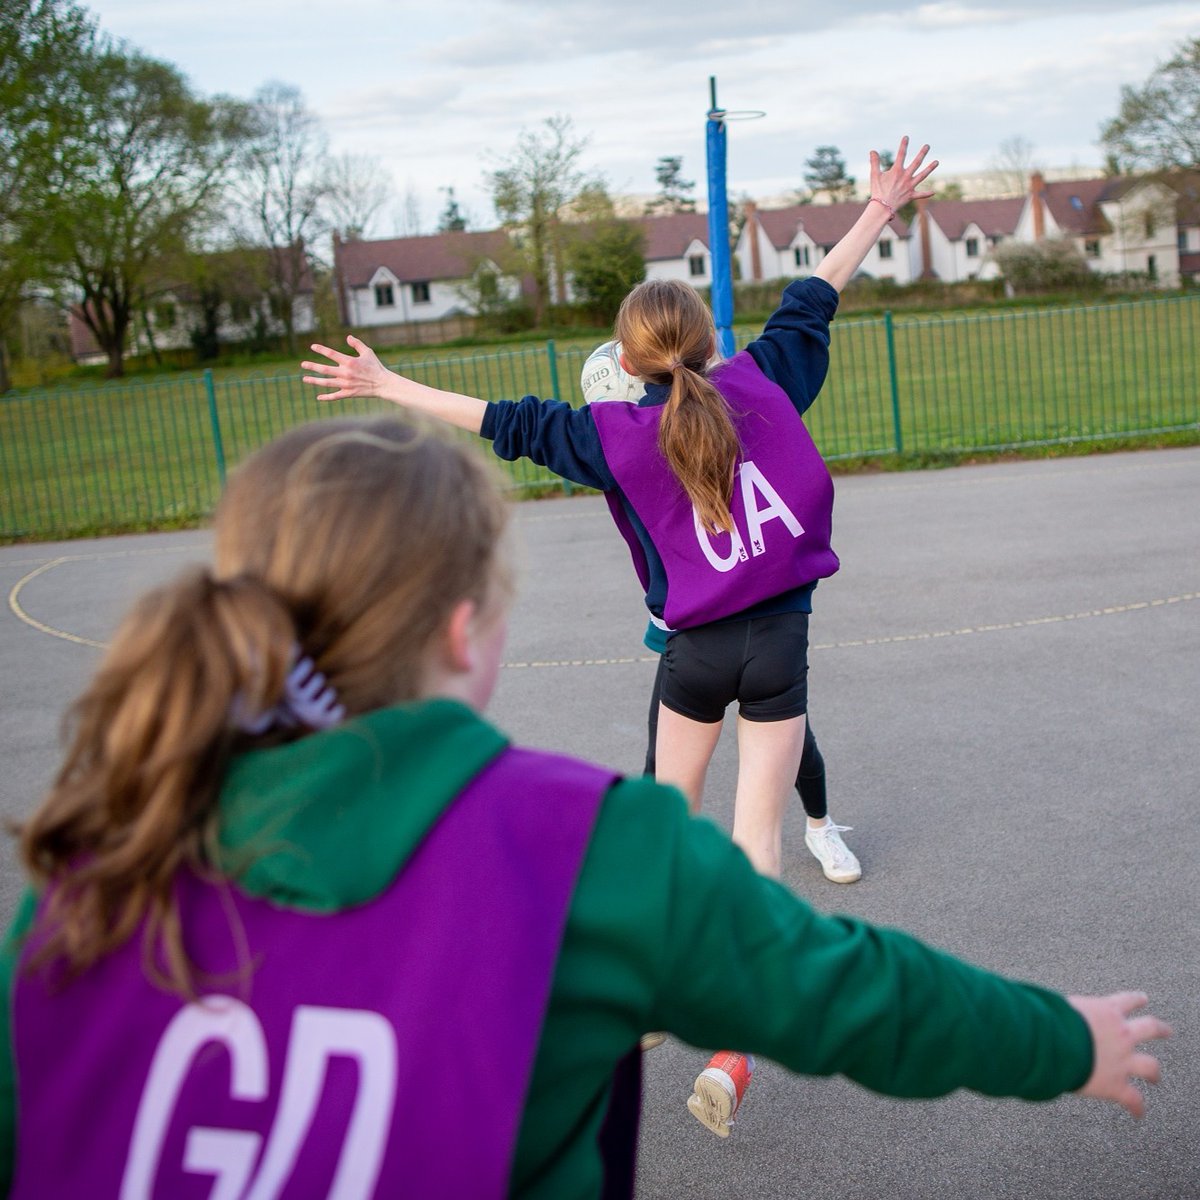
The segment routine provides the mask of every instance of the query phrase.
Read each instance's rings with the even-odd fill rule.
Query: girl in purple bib
[[[779,876],[784,812],[804,756],[806,737],[808,620],[813,588],[839,568],[830,544],[833,482],[800,417],[822,385],[828,359],[828,325],[840,293],[898,209],[931,193],[918,190],[938,162],[925,163],[928,145],[906,164],[908,138],[902,139],[893,165],[883,171],[877,152],[870,155],[870,198],[852,229],[821,261],[812,277],[791,285],[757,345],[713,366],[718,346],[711,314],[694,289],[678,280],[646,280],[624,300],[614,326],[623,368],[646,382],[647,395],[639,404],[601,403],[576,411],[554,400],[494,404],[425,387],[385,370],[367,346],[351,337],[357,358],[314,346],[334,364],[303,363],[313,385],[332,388],[322,399],[376,395],[429,413],[490,438],[502,457],[527,456],[578,482],[601,489],[632,556],[655,627],[665,639],[655,689],[658,698],[655,777],[680,787],[699,812],[704,782],[728,706],[737,701],[739,761],[732,835],[761,872]],[[724,1137],[754,1065],[735,1057],[735,1076],[723,1051],[697,1079],[688,1107],[706,1126]],[[861,867],[825,810],[808,814],[805,842],[832,881],[848,884],[860,878]]]
[[[676,790],[552,754],[515,748],[481,716],[499,672],[509,591],[504,504],[485,464],[468,450],[390,420],[324,422],[294,430],[251,458],[233,477],[215,519],[215,560],[144,596],[120,627],[93,681],[73,708],[67,757],[47,797],[21,831],[21,858],[33,881],[0,958],[0,1188],[15,1197],[318,1199],[616,1196],[632,1193],[642,1029],[665,1028],[707,1045],[731,1041],[819,1075],[839,1071],[880,1092],[929,1097],[961,1086],[1041,1100],[1074,1088],[1142,1110],[1131,1076],[1156,1078],[1157,1062],[1133,1044],[1168,1032],[1153,1016],[1130,1017],[1142,995],[1070,999],[967,966],[902,934],[819,914],[766,877],[716,827],[692,819]]]

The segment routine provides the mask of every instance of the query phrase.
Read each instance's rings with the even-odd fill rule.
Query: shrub
[[[1056,238],[1034,243],[1008,241],[994,248],[991,254],[1009,288],[1016,294],[1057,292],[1101,291],[1104,286],[1103,280],[1092,272],[1080,251],[1068,239]]]

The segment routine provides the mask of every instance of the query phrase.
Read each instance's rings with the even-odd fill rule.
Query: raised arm
[[[901,140],[894,164],[886,172],[882,171],[878,153],[870,151],[870,199],[856,223],[824,258],[814,273],[840,292],[851,279],[882,232],[900,208],[911,200],[931,197],[933,192],[916,190],[938,165],[937,159],[922,168],[929,146],[923,145],[911,163],[904,164],[909,141],[906,135]]]
[[[316,373],[303,376],[303,382],[317,387],[335,389],[318,396],[320,401],[334,401],[354,397],[377,397],[407,408],[428,414],[471,432],[480,432],[487,405],[483,400],[426,386],[385,368],[372,349],[351,334],[346,341],[355,354],[346,354],[318,344],[310,346],[313,351],[329,359],[331,363],[301,362],[302,369]]]

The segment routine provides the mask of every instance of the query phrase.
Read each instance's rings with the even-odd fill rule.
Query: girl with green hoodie
[[[379,419],[326,421],[292,431],[251,458],[233,477],[215,518],[215,560],[144,596],[123,624],[71,716],[66,759],[45,800],[21,831],[21,857],[32,881],[0,963],[9,1036],[0,1040],[0,1169],[11,1196],[602,1196],[632,1192],[642,1030],[664,1029],[697,1046],[738,1045],[811,1075],[840,1074],[889,1095],[930,1098],[961,1088],[1040,1101],[1073,1090],[1143,1112],[1135,1079],[1156,1080],[1159,1064],[1137,1044],[1169,1033],[1137,993],[1069,998],[975,968],[901,933],[819,913],[753,867],[717,826],[690,817],[677,790],[559,756],[516,748],[482,716],[499,671],[510,587],[504,499],[476,454],[410,425]]]

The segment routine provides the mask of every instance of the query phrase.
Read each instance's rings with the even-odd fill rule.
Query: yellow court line
[[[1115,615],[1193,601],[1200,600],[1200,592],[1191,592],[1169,597],[1071,613],[938,631],[812,644],[810,650],[833,650],[933,640],[1016,630],[1051,624]],[[654,654],[645,656],[606,659],[531,661],[505,662],[503,667],[525,669],[555,667],[618,665],[657,661],[659,655]]]
[[[77,644],[103,650],[107,644],[61,630],[40,621],[27,612],[20,603],[20,593],[27,583],[51,569],[69,562],[95,561],[126,557],[139,557],[196,550],[196,545],[149,547],[132,550],[99,552],[59,556],[43,562],[16,582],[9,592],[8,606],[17,618],[41,633]]]
[[[1117,615],[1200,600],[1200,592],[1189,592],[1173,596],[1075,612],[953,629],[815,644],[809,647],[814,651],[878,646],[1011,631],[1053,624]],[[22,607],[19,597],[24,586],[35,578],[67,562],[119,555],[64,556],[47,561],[25,575],[11,588],[8,599],[9,607],[17,618],[41,633],[74,643],[105,650],[106,644],[58,629],[36,619]],[[657,654],[611,658],[515,661],[502,663],[505,669],[533,669],[622,665],[657,661]]]
[[[21,606],[19,598],[20,592],[27,583],[51,569],[71,560],[71,555],[50,560],[22,577],[9,592],[8,603],[10,610],[22,621],[42,633],[74,643],[104,650],[105,644],[54,628],[34,618]]]

